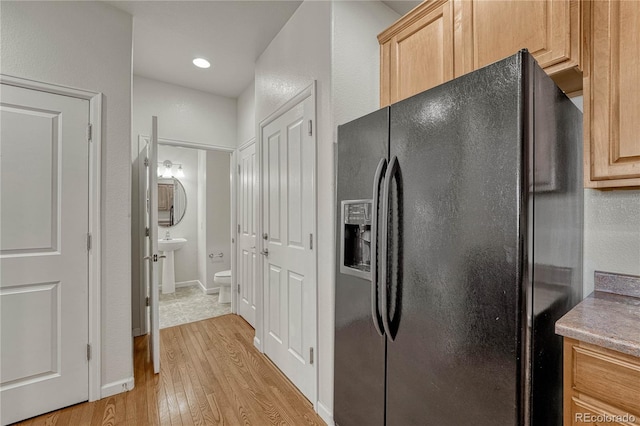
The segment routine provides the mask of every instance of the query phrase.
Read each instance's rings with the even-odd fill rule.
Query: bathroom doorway
[[[157,231],[160,256],[160,270],[159,323],[161,329],[231,313],[230,271],[232,263],[231,218],[232,195],[231,174],[232,150],[173,140],[159,139],[157,164],[148,166],[157,168],[158,182],[158,226]],[[150,291],[143,285],[140,299],[145,300]],[[146,145],[148,138],[141,136],[139,140],[140,150]],[[142,206],[146,206],[146,193],[139,196]],[[143,308],[144,321],[148,324],[148,309]],[[148,244],[148,238],[141,237],[141,245]],[[140,208],[141,218],[146,214],[145,208]],[[139,282],[147,283],[143,276]],[[140,274],[146,274],[143,266]],[[143,245],[140,252],[145,252]]]

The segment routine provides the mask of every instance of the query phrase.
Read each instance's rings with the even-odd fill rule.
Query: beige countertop
[[[596,272],[595,291],[560,319],[556,323],[555,329],[557,334],[634,356],[640,357],[640,277],[604,273]]]

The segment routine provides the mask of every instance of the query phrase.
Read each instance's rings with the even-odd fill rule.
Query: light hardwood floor
[[[19,425],[197,425],[324,425],[312,406],[272,363],[253,346],[253,329],[238,315],[227,315],[161,330],[161,373],[154,376],[146,336],[135,338],[135,388],[131,391],[90,403],[83,403],[27,420]]]

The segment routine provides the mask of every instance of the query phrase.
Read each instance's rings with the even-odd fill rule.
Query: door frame
[[[259,123],[256,141],[257,174],[258,198],[258,236],[255,250],[259,253],[264,251],[264,239],[260,237],[264,234],[263,211],[264,198],[262,176],[262,147],[264,142],[262,136],[264,128],[294,107],[308,98],[312,98],[312,125],[313,161],[312,182],[313,218],[314,222],[313,231],[316,241],[313,251],[315,271],[313,271],[315,287],[312,292],[315,296],[314,313],[315,324],[312,326],[315,330],[315,337],[312,344],[315,349],[315,382],[313,388],[313,397],[311,401],[316,412],[318,412],[318,405],[319,381],[318,374],[320,370],[319,365],[323,361],[320,356],[321,352],[318,347],[318,284],[317,215],[317,100],[316,90],[317,81],[312,79],[311,83],[278,108]],[[256,325],[254,341],[254,345],[261,353],[265,352],[263,342],[264,342],[266,318],[264,276],[264,256],[260,256],[255,265],[258,270],[256,276]]]
[[[101,274],[102,267],[101,240],[101,187],[102,183],[101,168],[102,122],[102,93],[84,90],[17,77],[4,74],[0,74],[0,83],[22,88],[71,97],[89,101],[89,123],[91,127],[91,139],[88,158],[89,164],[89,227],[88,231],[91,235],[91,248],[88,252],[88,343],[91,347],[91,356],[88,362],[89,377],[88,386],[89,401],[99,400],[102,396],[101,367]]]
[[[236,148],[211,144],[206,144],[175,139],[162,138],[158,137],[158,145],[163,145],[196,149],[208,151],[212,151],[225,152],[230,154],[230,174],[231,206],[230,210],[232,227],[230,231],[232,240],[231,249],[232,287],[231,295],[232,299],[231,305],[233,314],[235,312],[233,309],[235,301],[236,295],[233,289],[235,286],[235,265],[236,259],[235,253],[236,247],[234,234],[236,209],[235,201],[236,197],[236,183],[237,179],[233,171],[236,166]],[[139,256],[136,260],[141,266],[145,245],[145,233],[144,220],[146,205],[146,194],[138,192],[138,227],[136,235],[139,249]],[[138,313],[140,321],[140,335],[148,334],[150,330],[146,315],[147,311],[145,302],[146,294],[144,268],[140,268],[139,273],[139,304]],[[140,148],[143,143],[149,143],[151,138],[147,135],[139,134],[137,152],[139,156],[141,153]],[[131,184],[140,186],[140,180],[145,171],[144,167],[138,166],[137,176],[138,181]]]
[[[234,151],[232,165],[232,182],[235,176],[234,192],[232,194],[233,213],[232,211],[232,242],[234,245],[234,257],[232,260],[232,301],[231,305],[232,313],[239,314],[237,283],[238,263],[240,256],[240,246],[237,240],[239,235],[237,231],[239,223],[240,205],[240,200],[237,198],[239,193],[241,183],[239,178],[238,167],[240,167],[240,152],[244,149],[252,145],[257,143],[257,139],[254,137],[238,146]],[[256,317],[258,308],[256,304]]]

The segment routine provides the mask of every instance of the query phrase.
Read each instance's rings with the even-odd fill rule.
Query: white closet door
[[[0,111],[0,329],[0,376],[1,424],[7,424],[80,402],[88,400],[88,213],[89,190],[88,145],[89,101],[11,86],[3,84]]]
[[[263,128],[261,153],[262,159],[261,179],[263,199],[262,210],[263,228],[266,238],[263,242],[264,252],[263,270],[265,323],[265,353],[301,391],[308,399],[313,400],[316,380],[316,373],[313,356],[316,328],[316,313],[315,256],[311,245],[315,228],[314,171],[315,146],[310,132],[313,107],[312,98],[308,97]]]

